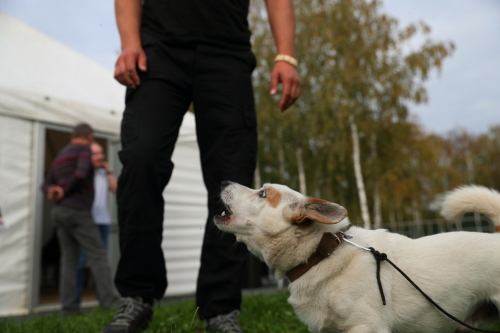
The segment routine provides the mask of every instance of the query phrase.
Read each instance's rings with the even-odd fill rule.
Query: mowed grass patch
[[[239,318],[240,323],[246,333],[308,333],[307,327],[298,320],[291,307],[286,300],[290,294],[286,291],[278,291],[272,294],[243,296],[242,312]],[[64,316],[54,314],[37,316],[29,319],[8,319],[0,320],[0,333],[99,333],[112,318],[114,314],[113,310],[96,309],[88,314]],[[154,316],[149,329],[144,332],[148,333],[182,333],[186,332],[205,333],[205,323],[199,320],[195,302],[190,300],[167,305],[163,304],[156,306]]]
[[[271,294],[252,295],[243,297],[242,310],[239,321],[245,333],[308,333],[307,327],[299,321],[292,308],[286,300],[289,296],[288,291],[278,291]],[[90,313],[81,315],[63,316],[56,314],[38,316],[28,319],[6,319],[0,320],[0,333],[99,333],[112,318],[115,312],[111,310],[96,309]],[[167,305],[161,304],[156,307],[154,316],[149,329],[144,333],[206,333],[203,322],[198,319],[195,302],[190,300]],[[500,331],[500,323],[490,326],[482,327],[483,330]]]

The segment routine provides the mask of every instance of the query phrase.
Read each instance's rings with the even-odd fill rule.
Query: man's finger
[[[283,111],[293,105],[300,96],[300,87],[294,85],[294,86],[292,89],[292,93],[291,93],[287,103],[284,107]]]
[[[291,100],[289,95],[283,95],[283,96],[280,102],[280,109],[282,112],[284,111],[291,105],[290,100]]]
[[[136,65],[137,67],[136,59],[127,58],[125,61],[126,67],[126,75],[129,76],[134,85],[139,85],[140,83],[140,79],[137,72]]]
[[[300,84],[300,80],[297,78],[294,78],[290,79],[290,97],[289,102],[286,106],[286,108],[287,108],[295,103],[295,101],[299,98],[301,93]]]
[[[293,85],[291,96],[292,100],[293,100],[292,105],[300,96],[301,92],[300,88],[300,84],[299,82],[295,82]]]
[[[281,111],[285,111],[291,104],[291,89],[292,89],[290,80],[287,80],[283,82],[283,91],[282,98],[280,102],[280,107]]]
[[[147,58],[145,52],[141,52],[139,55],[138,62],[138,66],[140,70],[144,72],[147,71]]]
[[[57,201],[61,200],[64,196],[64,190],[61,188],[59,187],[55,189],[55,195],[54,197],[56,201]]]
[[[299,81],[296,87],[296,97],[294,98],[298,99],[301,95],[301,88],[300,81]]]
[[[270,90],[270,94],[273,95],[275,95],[277,92],[279,81],[279,75],[273,71],[271,74]]]
[[[115,74],[115,79],[123,85],[133,88],[135,87],[132,80],[127,73],[125,63],[121,58],[117,61],[116,65]]]

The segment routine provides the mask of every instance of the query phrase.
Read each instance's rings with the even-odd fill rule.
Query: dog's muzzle
[[[226,211],[223,211],[221,215],[218,215],[214,216],[214,222],[217,224],[227,225],[230,221],[233,214],[229,208],[226,208]]]

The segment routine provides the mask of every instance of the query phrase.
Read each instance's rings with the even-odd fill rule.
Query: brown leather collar
[[[315,265],[325,258],[331,255],[331,254],[341,243],[343,236],[343,232],[338,232],[334,234],[327,232],[329,233],[324,233],[315,251],[309,258],[305,263],[300,264],[293,268],[288,272],[287,271],[286,275],[292,283],[299,278]]]

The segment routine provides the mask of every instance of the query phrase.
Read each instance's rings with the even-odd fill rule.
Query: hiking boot
[[[122,299],[122,303],[109,324],[105,327],[101,333],[138,333],[147,329],[154,313],[151,305],[144,303],[140,297],[131,298],[127,297]]]
[[[237,318],[240,313],[241,312],[237,310],[236,310],[224,315],[220,315],[216,317],[211,318],[207,320],[207,325],[206,330],[209,332],[232,333],[244,333],[239,324]]]

